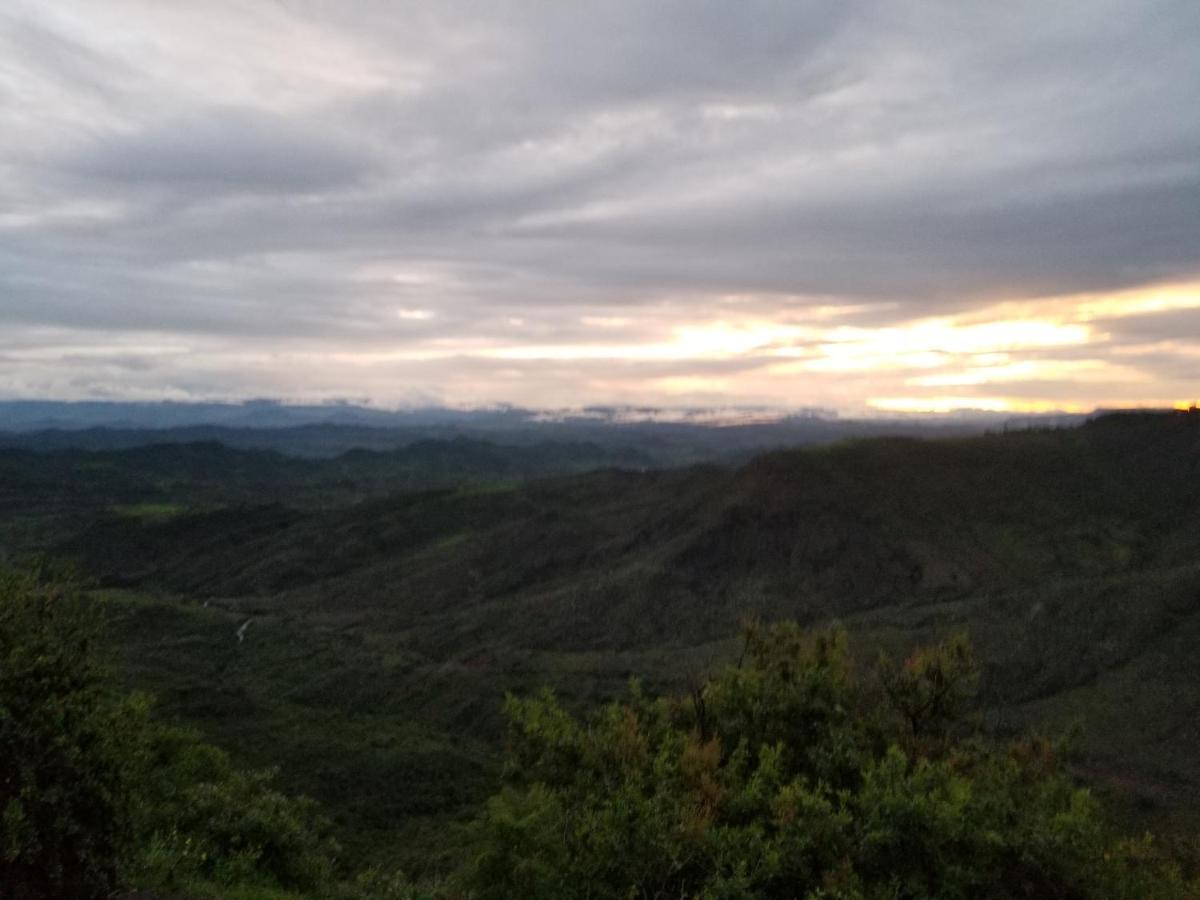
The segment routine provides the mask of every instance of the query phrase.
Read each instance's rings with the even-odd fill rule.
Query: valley
[[[858,648],[903,657],[914,647],[966,629],[982,664],[979,716],[999,736],[1034,727],[1055,735],[1080,727],[1077,776],[1112,798],[1131,822],[1162,828],[1195,828],[1200,807],[1200,667],[1193,650],[1200,638],[1200,419],[1193,413],[1104,415],[1080,427],[937,439],[875,438],[769,453],[744,462],[655,467],[633,450],[549,444],[520,448],[461,442],[315,461],[209,443],[111,450],[13,450],[0,453],[4,551],[12,560],[38,551],[79,567],[106,613],[113,650],[131,686],[154,693],[160,713],[194,726],[246,764],[279,766],[281,785],[321,801],[353,863],[400,858],[410,874],[451,866],[499,773],[504,693],[531,694],[547,684],[573,709],[623,695],[634,676],[650,691],[684,690],[736,656],[739,621],[843,622]]]

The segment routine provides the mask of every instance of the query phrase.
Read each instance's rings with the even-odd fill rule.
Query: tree
[[[75,590],[32,573],[0,572],[0,836],[0,893],[11,897],[102,896],[115,883],[120,859],[127,853],[137,750],[135,741],[146,719],[145,703],[136,698],[114,698],[108,674],[96,654],[97,620]]]
[[[155,723],[147,697],[122,693],[96,647],[102,624],[94,604],[68,581],[47,579],[37,572],[0,572],[0,898],[102,897],[118,886],[183,889],[212,884],[314,890],[331,883],[338,849],[312,800],[284,795],[273,787],[273,771],[240,771],[223,751],[202,742],[196,733]]]
[[[1149,841],[1114,841],[1090,792],[1072,783],[1055,744],[1030,738],[1010,745],[989,742],[960,721],[976,680],[969,647],[962,637],[920,652],[898,671],[885,671],[881,686],[856,678],[845,633],[836,629],[807,634],[792,623],[747,631],[745,659],[709,680],[700,693],[684,698],[649,699],[635,686],[629,701],[611,704],[581,719],[567,713],[548,692],[531,699],[509,698],[510,742],[505,788],[491,800],[480,825],[480,849],[466,884],[478,897],[576,898],[858,898],[1185,897],[1189,888]]]
[[[236,768],[226,752],[201,741],[193,730],[158,726],[149,731],[142,755],[145,761],[135,818],[138,852],[130,867],[130,878],[139,884],[176,888],[202,883],[254,885],[311,891],[328,885],[333,880],[339,847],[330,835],[331,825],[320,813],[314,800],[284,794],[274,787],[275,770],[249,771]]]
[[[935,648],[919,648],[897,669],[887,657],[881,657],[878,668],[879,678],[890,705],[903,718],[913,739],[936,739],[942,737],[950,726],[958,722],[973,698],[979,680],[971,646],[965,634],[959,634]]]

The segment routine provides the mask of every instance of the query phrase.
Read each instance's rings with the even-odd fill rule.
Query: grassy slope
[[[590,701],[619,691],[630,673],[645,675],[652,687],[680,683],[730,652],[723,640],[743,614],[846,620],[862,642],[904,652],[916,641],[968,626],[986,664],[984,693],[998,727],[1084,718],[1086,772],[1133,797],[1144,814],[1174,816],[1197,806],[1200,685],[1192,648],[1200,628],[1200,423],[1195,416],[1132,416],[1098,421],[1082,429],[934,442],[883,440],[768,455],[737,471],[709,468],[640,473],[610,471],[494,490],[471,488],[408,494],[335,509],[244,508],[173,517],[124,515],[107,519],[64,548],[104,579],[142,592],[115,596],[111,606],[134,682],[158,691],[167,710],[193,721],[251,761],[280,763],[287,783],[321,798],[340,820],[354,853],[384,856],[400,844],[414,863],[433,854],[493,782],[501,693],[552,683],[572,700]],[[254,619],[241,644],[233,634],[248,617]]]

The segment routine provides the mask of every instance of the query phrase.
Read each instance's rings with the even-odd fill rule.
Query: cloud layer
[[[1200,7],[1193,2],[967,3],[280,3],[17,3],[0,10],[0,395],[15,397],[367,397],[382,403],[514,401],[533,406],[622,401],[811,404],[843,408],[1062,407],[1192,400],[1200,370]]]

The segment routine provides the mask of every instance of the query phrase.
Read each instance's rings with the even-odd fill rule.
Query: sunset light
[[[1061,59],[1058,38],[1000,26],[931,45],[918,34],[942,27],[934,13],[830,12],[831,32],[794,21],[767,47],[739,16],[723,24],[741,54],[729,69],[698,64],[726,48],[697,22],[671,47],[621,16],[592,9],[582,33],[569,15],[479,13],[466,28],[451,11],[357,11],[335,26],[326,13],[285,4],[209,15],[186,3],[145,10],[134,0],[123,17],[77,3],[0,15],[0,126],[0,398],[332,401],[351,397],[378,407],[518,405],[535,409],[610,404],[830,409],[844,415],[961,410],[1085,410],[1100,405],[1171,405],[1188,400],[1200,379],[1200,233],[1194,160],[1197,138],[1195,53],[1178,52],[1179,75],[1094,57]],[[632,54],[615,67],[600,38],[579,42],[588,27]],[[1078,103],[1099,82],[1125,85],[1102,103]],[[950,46],[987,44],[986,65]],[[58,72],[62,47],[90,62]]]

